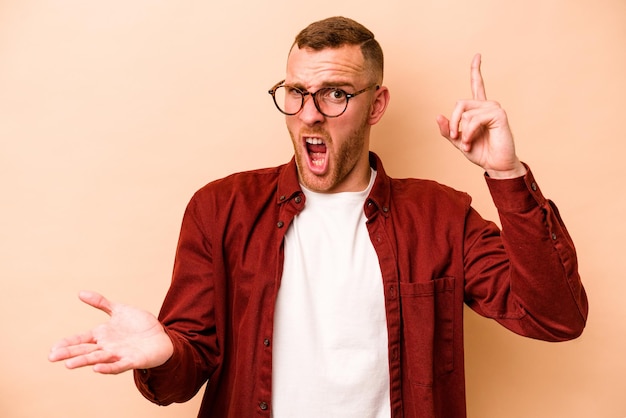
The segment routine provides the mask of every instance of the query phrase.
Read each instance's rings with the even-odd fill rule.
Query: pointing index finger
[[[481,72],[481,54],[476,54],[473,59],[471,65],[471,72],[470,76],[473,99],[476,100],[486,100],[486,94],[483,80]]]

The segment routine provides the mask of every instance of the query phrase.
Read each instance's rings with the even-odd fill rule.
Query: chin
[[[300,177],[301,183],[308,189],[312,191],[317,192],[323,193],[331,191],[335,185],[328,179],[317,176],[311,173],[307,173],[306,175]]]

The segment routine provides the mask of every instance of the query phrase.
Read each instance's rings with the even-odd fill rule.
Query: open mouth
[[[306,148],[308,156],[309,164],[311,170],[317,172],[323,171],[326,165],[327,159],[327,147],[325,143],[321,138],[315,137],[305,137]]]

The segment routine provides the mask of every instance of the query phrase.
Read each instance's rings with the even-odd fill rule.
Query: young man
[[[382,117],[389,101],[389,91],[383,84],[383,54],[372,33],[357,22],[337,17],[314,23],[298,34],[288,57],[286,77],[269,91],[285,119],[295,152],[294,160],[282,166],[236,174],[209,184],[194,194],[183,219],[172,282],[158,319],[145,311],[110,302],[96,293],[81,293],[81,300],[112,315],[109,322],[86,333],[62,340],[49,354],[52,361],[65,360],[69,368],[91,365],[100,373],[119,373],[133,368],[138,389],[149,399],[159,404],[187,401],[208,381],[199,417],[448,417],[465,417],[463,341],[463,303],[520,335],[556,342],[577,337],[586,325],[587,301],[577,270],[575,248],[553,204],[544,198],[528,167],[518,159],[504,109],[486,98],[477,55],[471,65],[472,100],[459,100],[449,120],[441,115],[437,120],[441,134],[486,172],[486,180],[501,218],[503,232],[474,212],[467,195],[427,180],[388,178],[379,157],[369,151],[370,130]]]

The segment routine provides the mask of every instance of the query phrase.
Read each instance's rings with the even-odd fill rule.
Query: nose
[[[308,95],[305,98],[304,104],[301,110],[298,114],[298,116],[302,122],[308,125],[313,125],[313,124],[322,122],[324,120],[324,116],[317,108],[315,104],[313,96]]]

